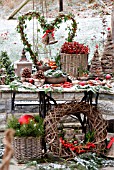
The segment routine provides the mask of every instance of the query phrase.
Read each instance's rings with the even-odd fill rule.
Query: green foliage
[[[77,169],[80,169],[81,167],[81,170],[97,170],[103,166],[103,158],[102,157],[98,157],[95,153],[88,152],[90,153],[87,153],[83,154],[78,157],[75,157],[74,160],[77,165]]]
[[[43,136],[44,135],[44,131],[43,120],[39,115],[35,115],[34,118],[36,120],[32,120],[32,118],[28,124],[23,124],[21,125],[18,120],[19,119],[14,116],[12,116],[12,117],[8,119],[7,124],[7,128],[11,128],[15,130],[15,136],[24,137],[32,136],[35,137]]]
[[[15,74],[14,73],[14,66],[12,64],[6,51],[2,51],[0,57],[0,68],[5,68],[6,72],[7,77],[6,75],[6,77],[5,84],[9,84],[9,81],[10,83],[12,76],[13,78]]]
[[[63,76],[67,76],[68,75],[60,70],[54,70],[50,69],[44,72],[44,73],[46,77],[55,77],[55,78]]]
[[[89,131],[89,132],[85,134],[85,142],[93,142],[94,138],[94,131]]]
[[[61,65],[60,62],[60,57],[61,57],[59,53],[58,52],[55,58],[55,61],[58,67],[59,69]]]

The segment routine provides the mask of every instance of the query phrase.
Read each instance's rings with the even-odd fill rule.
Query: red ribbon
[[[49,33],[51,33],[53,38],[54,36],[54,32],[53,34],[54,30],[54,29],[50,30],[46,30],[46,32],[43,36],[42,38],[43,38]]]
[[[107,149],[109,149],[112,145],[114,141],[114,137],[112,137],[111,136],[110,141],[107,146]]]

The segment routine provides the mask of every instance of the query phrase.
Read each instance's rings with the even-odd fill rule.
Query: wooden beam
[[[8,18],[7,17],[8,20],[11,19],[23,8],[30,0],[24,0],[24,2],[22,2],[18,8],[14,10]]]

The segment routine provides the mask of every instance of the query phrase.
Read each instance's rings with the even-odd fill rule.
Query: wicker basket
[[[40,136],[39,138],[37,137],[14,137],[13,143],[14,153],[14,157],[18,163],[24,163],[28,161],[33,160],[40,158],[41,158],[42,154],[42,149],[41,140]]]
[[[88,64],[88,55],[86,54],[71,54],[61,53],[60,61],[61,63],[61,67],[62,71],[66,72],[67,73],[71,76],[77,77],[79,73],[79,72],[78,70],[82,68],[83,70],[87,70]]]

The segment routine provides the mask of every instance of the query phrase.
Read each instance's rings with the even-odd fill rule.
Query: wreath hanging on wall
[[[23,15],[18,17],[19,24],[18,22],[17,29],[18,33],[20,33],[22,42],[25,47],[25,48],[29,53],[34,64],[37,65],[38,60],[37,60],[35,52],[33,52],[32,47],[32,46],[29,42],[27,36],[28,35],[24,32],[27,27],[26,23],[24,22],[27,20],[31,21],[30,20],[35,17],[35,18],[38,19],[38,23],[39,22],[42,29],[43,29],[43,33],[47,34],[48,33],[50,32],[53,33],[53,31],[56,27],[58,30],[60,26],[58,25],[60,24],[64,21],[65,22],[69,20],[72,20],[71,28],[69,27],[68,26],[69,33],[68,31],[68,36],[67,40],[68,42],[72,42],[72,41],[75,36],[77,28],[77,24],[74,18],[73,14],[69,13],[71,14],[64,15],[66,14],[61,14],[56,17],[50,24],[48,24],[44,16],[40,16],[42,15],[38,12],[32,11],[34,12],[29,12]]]

